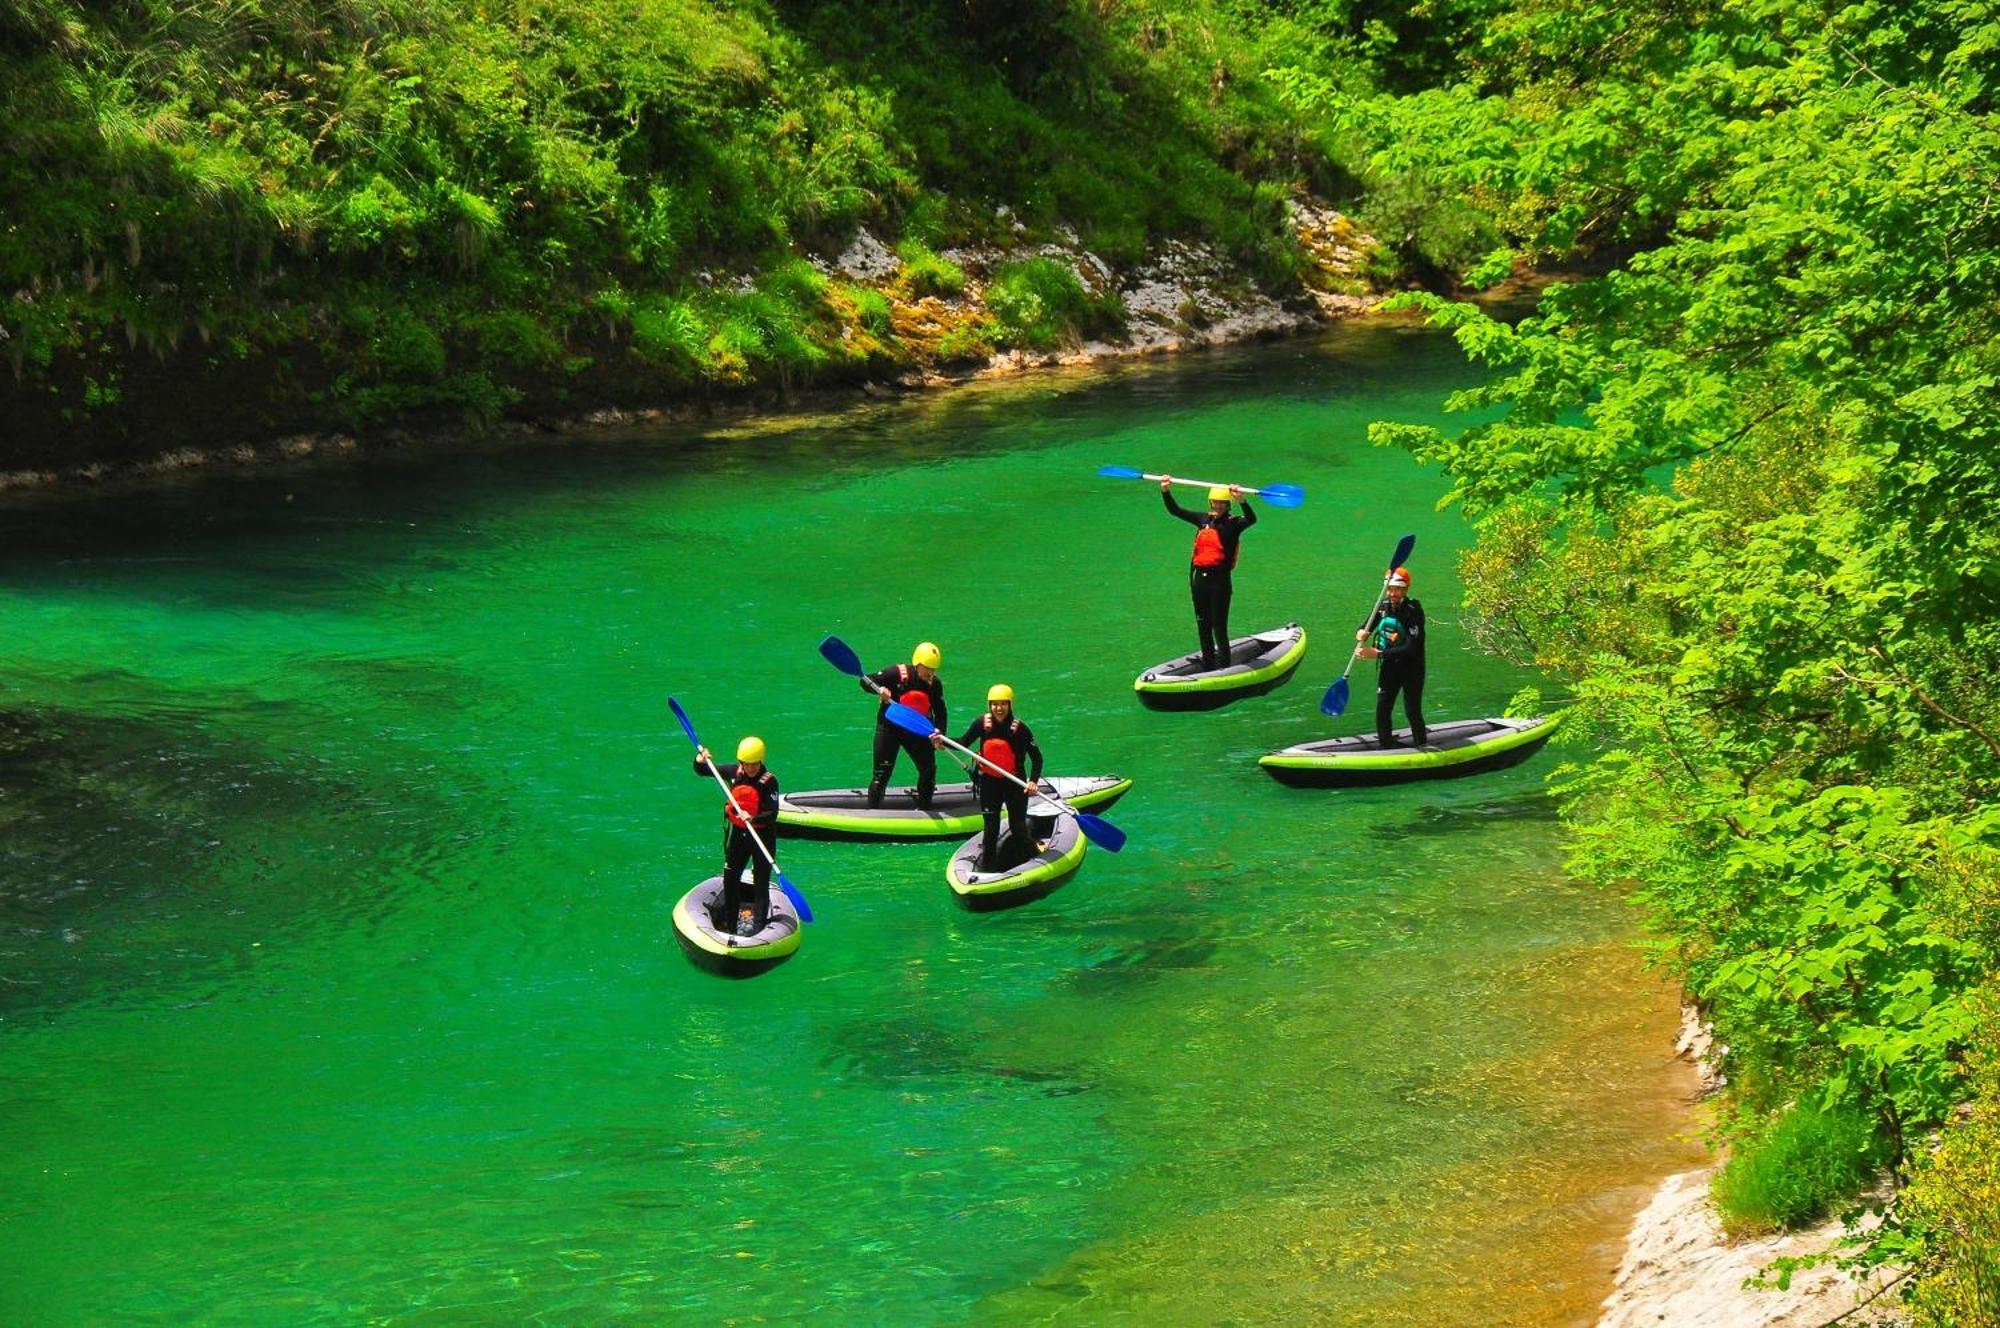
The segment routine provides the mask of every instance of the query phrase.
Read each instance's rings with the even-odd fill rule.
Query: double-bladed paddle
[[[804,897],[776,864],[774,857],[755,830],[746,820],[742,827],[749,835],[757,851],[772,868],[777,884],[798,913],[802,922],[809,923],[814,921],[814,916]],[[702,744],[688,715],[677,700],[670,696],[667,703],[699,755]],[[727,782],[722,777],[714,762],[709,761],[709,771],[723,791],[725,800],[734,805]]]
[[[1348,674],[1359,654],[1362,642],[1358,641],[1344,671],[1326,690],[1320,705],[1322,712],[1331,717],[1339,717],[1345,710],[1349,697]],[[1389,575],[1405,563],[1413,550],[1416,538],[1414,534],[1405,534],[1397,544],[1383,582],[1384,590],[1387,586]],[[1377,593],[1375,605],[1381,604],[1381,592]]]
[[[1225,485],[1219,482],[1197,480],[1174,476],[1172,482],[1206,489],[1220,487],[1242,488],[1246,493],[1260,496],[1276,507],[1296,508],[1302,505],[1305,490],[1295,485],[1274,485],[1262,487]],[[1171,478],[1163,474],[1145,473],[1128,466],[1109,465],[1098,468],[1097,474],[1101,477],[1158,481]]]
[[[820,642],[818,649],[823,658],[841,672],[860,679],[867,680],[867,674],[856,652],[838,636],[829,635]],[[891,698],[887,688],[871,684],[878,695],[886,701]],[[954,753],[953,759],[963,766],[964,762]]]
[[[964,754],[996,774],[1026,790],[1026,782],[977,753],[941,733],[928,718],[912,708],[893,702],[886,707],[885,715],[893,723],[921,737],[937,736],[948,746]],[[1125,846],[1126,834],[1113,824],[1098,817],[1078,810],[1050,791],[1034,790],[1036,794],[1073,815],[1082,833],[1094,843],[1112,853],[1119,852]]]

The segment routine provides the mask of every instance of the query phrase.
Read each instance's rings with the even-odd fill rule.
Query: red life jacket
[[[1003,737],[989,736],[981,742],[980,755],[996,766],[1010,774],[1019,775],[1019,765],[1012,743]],[[990,713],[981,717],[983,733],[993,734],[993,718]],[[1009,726],[1010,733],[1018,726],[1018,722],[1010,719]]]
[[[1227,555],[1219,532],[1213,526],[1205,526],[1198,530],[1194,542],[1192,557],[1192,565],[1198,568],[1213,568],[1221,565],[1226,561]]]
[[[746,826],[761,810],[761,796],[754,786],[747,784],[737,784],[732,787],[730,794],[731,802],[725,809],[725,817],[730,824],[740,827]]]
[[[896,698],[897,702],[918,712],[928,718],[931,714],[932,704],[930,694],[920,686],[921,680],[917,679],[918,685],[912,687],[913,668],[909,665],[898,665],[898,683],[905,689]]]

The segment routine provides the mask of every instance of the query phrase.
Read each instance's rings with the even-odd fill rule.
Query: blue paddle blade
[[[829,635],[819,643],[819,653],[835,668],[854,677],[861,677],[866,673],[857,655],[850,646],[837,636]]]
[[[1111,853],[1117,853],[1125,846],[1127,835],[1113,824],[1089,813],[1075,812],[1080,831],[1093,843]]]
[[[910,707],[892,702],[884,708],[884,716],[891,722],[921,737],[927,737],[937,732],[936,728],[927,717]]]
[[[803,923],[810,923],[814,921],[814,915],[803,896],[782,871],[776,873],[777,884],[798,914]]]
[[[1144,478],[1143,472],[1131,467],[1114,465],[1107,465],[1099,468],[1097,474],[1101,477],[1128,479],[1140,479]]]
[[[1293,485],[1273,485],[1255,491],[1274,506],[1285,508],[1296,508],[1302,505],[1304,497],[1304,489]]]
[[[1389,566],[1391,571],[1402,566],[1408,559],[1414,547],[1417,537],[1413,534],[1407,534],[1399,541]]]
[[[694,747],[700,748],[701,744],[691,721],[677,699],[670,696],[667,703]]]
[[[1331,717],[1339,717],[1344,713],[1349,697],[1349,684],[1346,676],[1341,676],[1326,691],[1319,706],[1323,713]]]

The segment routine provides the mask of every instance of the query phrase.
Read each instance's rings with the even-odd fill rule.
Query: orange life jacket
[[[1013,745],[1005,737],[989,736],[981,742],[980,755],[993,765],[1011,774],[1019,776],[1019,765]],[[993,731],[993,719],[990,713],[981,717],[983,730],[990,735]],[[1016,725],[1016,721],[1009,719],[1010,732]]]
[[[739,827],[745,826],[761,811],[761,798],[757,789],[751,785],[741,784],[732,787],[730,794],[731,802],[725,808],[724,814],[729,823]]]
[[[1198,568],[1210,568],[1221,566],[1226,561],[1227,555],[1219,532],[1214,527],[1201,527],[1195,537],[1192,556],[1192,565]]]
[[[918,712],[928,718],[931,714],[932,704],[930,694],[920,686],[912,686],[913,668],[909,665],[898,665],[898,683],[905,689],[896,698],[897,702]],[[920,684],[922,679],[915,680]]]

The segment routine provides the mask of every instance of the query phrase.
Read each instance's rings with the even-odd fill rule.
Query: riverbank
[[[490,420],[432,412],[368,428],[270,426],[264,413],[237,414],[241,397],[268,398],[281,378],[310,376],[310,365],[270,364],[244,381],[225,383],[160,374],[130,382],[125,403],[157,446],[73,430],[58,464],[46,447],[27,463],[0,454],[0,490],[167,474],[209,467],[256,465],[434,445],[471,434],[506,439],[739,417],[776,410],[814,410],[845,402],[1103,360],[1162,355],[1306,333],[1373,309],[1387,294],[1368,277],[1376,241],[1325,202],[1303,195],[1288,204],[1287,219],[1301,260],[1297,283],[1274,291],[1261,286],[1219,247],[1171,240],[1139,263],[1120,269],[1090,250],[1072,229],[1037,244],[1003,206],[995,225],[1015,228],[1011,242],[900,255],[863,227],[839,254],[810,260],[844,343],[861,347],[848,363],[812,381],[745,379],[697,386],[650,366],[632,344],[595,347],[596,364],[572,383],[521,383],[521,405]],[[1063,338],[1044,349],[994,346],[1005,275],[1037,260],[1056,265],[1095,308],[1117,311],[1117,330]],[[703,271],[697,283],[718,290],[750,291],[755,274]]]
[[[1795,1271],[1784,1287],[1751,1285],[1753,1281],[1770,1275],[1777,1260],[1806,1258],[1837,1251],[1846,1229],[1837,1219],[1807,1230],[1731,1240],[1710,1198],[1710,1186],[1721,1161],[1667,1176],[1631,1223],[1611,1293],[1596,1328],[1817,1328],[1834,1323],[1889,1328],[1901,1322],[1893,1295],[1881,1295],[1898,1280],[1894,1270],[1879,1270],[1859,1283],[1832,1265]],[[1684,1004],[1676,1055],[1695,1069],[1699,1086],[1693,1101],[1705,1099],[1724,1086],[1709,1028],[1692,1006]]]

